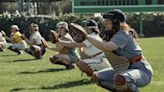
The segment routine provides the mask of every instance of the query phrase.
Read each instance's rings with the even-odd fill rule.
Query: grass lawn
[[[25,53],[24,55],[19,55],[19,56],[15,53],[8,50],[6,50],[6,51],[2,53],[1,51],[0,56],[0,92],[52,92],[108,92],[108,91],[99,87],[94,83],[90,81],[90,79],[84,74],[81,78],[81,73],[77,68],[73,70],[65,70],[65,67],[51,64],[49,61],[49,57],[55,52],[48,50],[47,51],[42,60],[35,60],[29,55]],[[141,92],[164,92],[164,62],[164,37],[158,38],[145,38],[140,40],[140,44],[144,51],[144,54],[147,59],[151,64],[154,70],[154,73],[152,82],[147,86],[141,89]]]

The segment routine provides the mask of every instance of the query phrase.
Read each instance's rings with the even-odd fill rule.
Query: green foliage
[[[88,19],[92,18],[93,19],[97,21],[99,25],[100,30],[103,30],[104,26],[103,25],[103,21],[102,19],[98,17],[94,18],[93,15],[80,15],[68,14],[60,15],[59,17],[47,16],[38,16],[30,17],[22,15],[17,14],[13,15],[7,14],[7,13],[0,16],[0,30],[4,30],[9,36],[10,30],[10,26],[14,24],[17,24],[20,28],[22,33],[23,33],[27,36],[29,36],[30,30],[29,32],[29,27],[30,23],[34,23],[33,22],[38,24],[40,28],[40,31],[43,36],[47,41],[48,39],[48,34],[49,30],[56,30],[56,24],[60,21],[65,21],[69,23],[74,22],[81,24],[82,21]],[[163,36],[164,36],[164,31],[163,33],[164,25],[164,15],[160,14],[144,14],[143,25],[143,32],[145,36],[146,37]],[[138,14],[130,13],[131,14],[127,14],[127,20],[128,24],[130,24],[132,28],[134,28],[139,34],[139,16]]]
[[[49,57],[55,52],[48,50],[47,51],[42,60],[35,60],[29,55],[25,53],[22,55],[17,56],[19,55],[11,51],[7,50],[4,52],[0,52],[0,88],[1,92],[109,92],[101,88],[94,83],[90,81],[90,79],[84,74],[81,78],[81,73],[77,67],[73,70],[65,70],[64,71],[65,67],[57,65],[51,64],[49,60]],[[147,86],[143,88],[141,88],[141,92],[163,92],[164,88],[164,74],[161,72],[164,72],[164,56],[163,58],[164,53],[162,49],[163,49],[164,45],[164,38],[148,38],[144,39],[141,39],[140,44],[143,49],[144,53],[144,55],[148,61],[149,61],[153,68],[154,72],[153,78],[151,83]],[[51,46],[53,45],[49,43]]]

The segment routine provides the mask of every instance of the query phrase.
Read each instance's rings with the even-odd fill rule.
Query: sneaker
[[[19,55],[23,55],[23,51],[19,51],[18,54]]]

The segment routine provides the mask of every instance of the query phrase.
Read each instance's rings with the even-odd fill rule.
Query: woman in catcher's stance
[[[83,51],[82,52],[87,55],[85,59],[80,60],[76,63],[78,67],[79,67],[81,71],[85,72],[88,76],[92,76],[93,72],[96,71],[104,69],[110,67],[110,66],[109,62],[105,56],[105,55],[102,51],[98,49],[94,46],[87,40],[84,40],[84,41],[80,43],[76,42],[72,42],[68,43],[64,42],[60,42],[63,46],[68,47],[82,47]],[[99,35],[100,31],[99,31],[97,23],[93,20],[87,20],[89,21],[85,21],[86,31],[89,35],[98,40],[102,41],[102,40]],[[74,37],[78,37],[79,38],[75,38],[73,39],[78,39],[80,38],[78,36],[72,35]]]
[[[2,52],[6,49],[4,48],[7,48],[8,45],[6,40],[4,36],[5,33],[2,31],[0,33],[0,52]]]
[[[12,25],[10,28],[11,33],[10,37],[7,37],[5,33],[3,33],[3,34],[6,39],[7,40],[11,42],[11,45],[9,45],[8,49],[10,49],[10,50],[15,52],[19,54],[17,55],[23,54],[23,51],[21,50],[24,50],[26,46],[26,43],[22,37],[22,34],[18,31],[20,30],[18,26],[16,25]]]
[[[58,37],[60,37],[55,40],[60,39],[58,40],[60,41],[55,43],[56,45],[56,48],[48,48],[50,49],[58,52],[60,52],[56,54],[51,56],[50,58],[50,62],[54,64],[57,64],[66,66],[66,69],[71,69],[75,68],[73,64],[74,63],[78,60],[79,56],[76,49],[74,48],[66,47],[62,46],[59,42],[62,41],[69,42],[73,42],[73,40],[71,36],[68,32],[69,31],[68,26],[69,25],[65,22],[59,22],[58,24],[57,22],[56,28],[57,26]],[[49,37],[51,38],[49,39],[54,43],[53,41],[51,40],[55,39],[53,37]],[[55,32],[52,30],[51,30],[52,34],[54,32],[55,35]]]
[[[109,41],[103,42],[105,41],[100,41],[96,39],[89,35],[86,35],[87,40],[93,44],[96,47],[104,51],[104,52],[113,51],[115,54],[128,58],[129,62],[129,66],[128,69],[120,73],[116,74],[115,75],[115,71],[111,68],[107,68],[93,73],[95,74],[92,75],[93,80],[95,80],[97,84],[113,92],[139,92],[139,87],[143,87],[149,84],[152,78],[153,71],[150,65],[144,57],[142,53],[142,50],[135,39],[134,34],[132,37],[131,33],[136,33],[134,32],[129,32],[131,29],[127,23],[125,21],[125,15],[122,11],[118,9],[115,9],[111,11],[104,14],[103,15],[105,26],[107,30],[112,31],[113,35]]]
[[[23,36],[27,44],[31,46],[30,47],[25,49],[25,53],[26,52],[31,55],[35,57],[35,59],[41,59],[42,57],[45,53],[46,52],[45,47],[43,41],[46,41],[44,39],[39,32],[39,26],[37,24],[33,23],[31,23],[30,28],[31,28],[31,32],[32,32],[30,36],[29,40],[24,36],[26,35]]]

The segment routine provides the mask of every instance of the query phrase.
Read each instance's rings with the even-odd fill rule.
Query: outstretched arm
[[[119,48],[116,44],[111,41],[106,42],[98,40],[88,35],[86,37],[89,42],[99,49],[103,51],[113,51]]]
[[[85,47],[85,44],[84,43],[80,43],[67,41],[62,41],[62,39],[59,43],[62,45],[66,47],[72,47],[70,48],[77,47]]]
[[[65,47],[62,45],[58,42],[57,41],[56,46],[55,48],[48,47],[48,49],[59,52],[60,51]]]
[[[30,44],[30,46],[35,44],[35,41],[33,40],[30,41],[23,33],[22,36],[25,41],[29,46]]]

